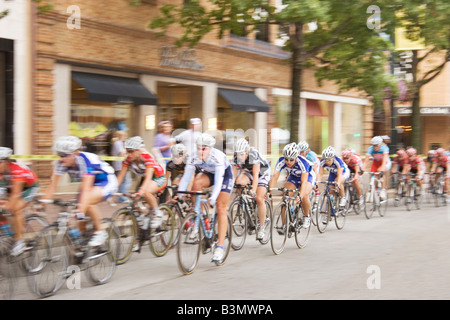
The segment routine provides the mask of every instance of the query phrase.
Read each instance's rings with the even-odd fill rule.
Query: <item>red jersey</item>
[[[407,164],[408,164],[408,158],[407,156],[403,157],[397,156],[393,159],[393,162],[401,167],[402,167]]]
[[[353,154],[348,161],[346,159],[345,162],[350,169],[354,171],[356,166],[359,166],[361,171],[363,165],[361,157],[359,155]]]
[[[425,164],[422,158],[421,157],[416,155],[411,161],[411,158],[408,159],[408,163],[411,167],[411,169],[418,169],[419,166],[425,166]]]
[[[449,162],[450,164],[450,159],[447,155],[443,154],[439,159],[436,155],[433,159],[433,163],[435,163],[439,166],[442,167],[446,167]]]
[[[147,152],[142,152],[139,159],[136,161],[131,161],[129,155],[123,162],[123,166],[128,167],[136,174],[140,176],[144,176],[147,168],[154,168],[154,177],[159,177],[164,175],[164,170],[160,164]]]
[[[17,181],[21,181],[25,182],[25,187],[30,187],[34,185],[38,180],[37,175],[26,166],[13,162],[8,164],[7,174],[0,174],[0,181],[4,183],[6,187],[10,187],[13,182]]]

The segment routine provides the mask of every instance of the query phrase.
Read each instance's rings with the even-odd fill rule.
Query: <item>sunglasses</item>
[[[291,162],[295,161],[295,158],[292,159],[286,158],[285,159],[286,162]]]
[[[197,147],[197,150],[206,151],[204,150],[211,148],[207,146],[203,146],[201,147]]]
[[[69,153],[66,153],[58,152],[57,155],[62,158],[64,158],[72,154]]]

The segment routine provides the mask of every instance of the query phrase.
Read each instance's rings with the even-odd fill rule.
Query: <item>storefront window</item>
[[[289,96],[274,96],[275,122],[271,131],[272,150],[277,147],[282,150],[287,143],[289,143],[290,135],[290,130],[289,132],[290,124],[291,104],[291,100]]]
[[[342,148],[350,148],[360,153],[364,151],[363,148],[363,106],[359,105],[351,104],[342,104],[342,134],[341,138],[342,144]]]
[[[73,103],[71,107],[71,117],[69,127],[69,134],[81,137],[86,151],[95,153],[101,155],[110,155],[111,140],[115,131],[126,131],[130,136],[129,128],[132,128],[131,118],[132,105],[90,102],[89,104],[79,104]]]

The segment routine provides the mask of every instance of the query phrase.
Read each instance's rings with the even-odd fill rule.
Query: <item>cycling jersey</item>
[[[382,161],[385,154],[389,155],[389,149],[387,145],[383,144],[382,144],[379,149],[378,151],[374,150],[374,146],[372,145],[367,149],[366,155],[372,156],[373,160],[371,168],[371,172],[377,172],[379,167],[382,165]],[[388,170],[391,166],[392,164],[389,158],[388,159],[386,165],[386,169]]]
[[[350,175],[350,171],[347,165],[343,160],[336,156],[335,156],[331,165],[327,165],[324,158],[321,160],[320,165],[322,167],[328,171],[329,171],[328,181],[333,181],[335,180],[337,176],[337,172],[339,168],[343,168],[343,174],[346,180],[348,179]]]
[[[317,155],[314,151],[310,150],[307,154],[305,158],[313,164],[314,171],[315,169],[317,174],[317,171],[320,166],[320,160]]]
[[[450,156],[448,156],[444,154],[441,158],[438,158],[436,155],[433,159],[433,163],[436,163],[438,167],[439,166],[445,168],[448,166],[446,165],[450,163]]]
[[[7,173],[0,174],[0,181],[3,186],[7,188],[10,188],[13,182],[20,181],[24,182],[24,188],[30,187],[37,183],[38,179],[37,175],[27,167],[27,166],[12,162],[11,161],[8,165]]]
[[[220,192],[224,192],[231,193],[234,183],[234,179],[231,168],[231,165],[225,154],[221,151],[212,147],[208,158],[205,162],[200,158],[197,152],[189,156],[186,163],[185,171],[179,185],[179,191],[185,191],[196,169],[208,176],[210,180],[210,185],[214,185],[211,197],[211,205],[214,205],[217,198]]]
[[[185,163],[183,162],[180,164],[176,164],[171,160],[167,163],[166,168],[166,172],[171,172],[171,181],[172,181],[176,178],[183,175],[185,170]]]
[[[145,172],[147,168],[154,168],[154,178],[158,178],[164,175],[164,170],[162,166],[156,161],[150,153],[146,152],[141,152],[139,159],[136,161],[131,161],[130,155],[125,159],[122,164],[123,166],[129,168],[132,172],[141,177],[145,176]]]
[[[308,181],[314,186],[316,179],[316,175],[313,169],[313,164],[306,159],[306,158],[302,156],[297,156],[295,163],[292,167],[288,167],[284,157],[280,157],[275,167],[275,170],[280,172],[285,169],[288,175],[286,182],[291,182],[298,188],[301,183],[301,177],[303,173],[308,172]]]
[[[107,163],[103,161],[95,154],[87,152],[79,152],[75,157],[75,165],[71,167],[64,166],[61,160],[57,162],[54,169],[54,173],[57,175],[62,175],[68,173],[70,177],[72,182],[80,182],[83,175],[95,175],[94,186],[106,186],[110,181],[110,176],[114,176],[114,169]]]
[[[403,157],[397,156],[393,159],[393,163],[398,165],[398,167],[397,171],[400,172],[401,172],[403,168],[407,163],[408,165],[408,158],[407,156]]]
[[[344,161],[350,170],[350,172],[355,173],[355,167],[359,166],[359,172],[363,171],[362,170],[363,165],[362,160],[360,156],[353,153],[348,161]]]
[[[424,167],[422,168],[425,169],[425,164],[422,158],[416,155],[411,161],[411,158],[408,159],[408,163],[411,167],[412,170],[416,170],[420,167]]]
[[[245,161],[246,162],[241,162],[239,161],[236,153],[235,153],[232,161],[232,165],[242,169],[246,169],[252,173],[253,169],[253,165],[258,164],[260,164],[260,168],[259,175],[260,177],[264,175],[268,172],[270,173],[270,166],[268,161],[262,157],[260,153],[255,149],[251,147],[249,154],[249,155]]]

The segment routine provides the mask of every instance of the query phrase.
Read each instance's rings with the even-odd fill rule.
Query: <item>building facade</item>
[[[29,43],[31,55],[30,62],[32,79],[19,86],[29,88],[27,120],[30,124],[21,132],[14,130],[14,144],[22,154],[51,155],[54,137],[71,134],[81,136],[89,150],[107,156],[110,135],[113,130],[127,130],[129,136],[138,135],[143,137],[148,148],[152,146],[158,121],[171,120],[177,132],[186,129],[188,118],[199,117],[203,122],[203,130],[212,130],[226,151],[231,151],[227,138],[248,135],[252,143],[264,153],[277,155],[289,134],[287,126],[290,106],[290,65],[285,61],[289,56],[278,47],[267,41],[230,36],[220,41],[212,32],[193,49],[177,48],[172,45],[180,31],[174,27],[165,37],[158,37],[147,26],[158,13],[158,7],[166,2],[160,0],[144,1],[137,7],[131,7],[128,1],[118,0],[78,1],[76,5],[67,0],[52,0],[53,9],[46,13],[38,13],[33,4],[28,3],[30,27]],[[307,140],[318,154],[326,145],[333,145],[339,150],[349,146],[360,152],[365,149],[372,135],[372,111],[369,101],[356,92],[339,94],[336,86],[326,82],[319,88],[312,70],[305,70],[304,90],[301,95],[300,130],[298,140]],[[44,161],[34,161],[39,176],[44,179],[51,175],[51,167]],[[21,111],[18,103],[14,103],[14,116]]]

